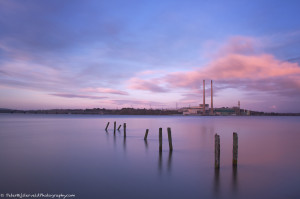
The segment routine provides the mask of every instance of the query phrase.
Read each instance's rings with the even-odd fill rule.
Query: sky
[[[210,81],[213,80],[214,98],[214,107],[231,107],[241,103],[241,108],[269,112],[300,112],[300,1],[294,0],[229,0],[225,1],[209,0],[180,1],[176,0],[125,0],[111,0],[107,1],[95,0],[82,1],[74,0],[0,0],[0,108],[26,109],[83,108],[102,108],[119,109],[125,107],[171,109],[189,106],[196,106],[203,102],[203,80],[206,80],[206,102],[210,104]]]

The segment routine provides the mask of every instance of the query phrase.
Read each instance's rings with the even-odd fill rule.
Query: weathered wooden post
[[[124,133],[124,137],[126,137],[126,123],[123,124]]]
[[[110,122],[108,122],[105,129],[107,132],[108,125],[109,127]]]
[[[238,136],[236,132],[233,132],[233,159],[232,161],[233,167],[237,167],[238,151]]]
[[[149,129],[146,129],[145,136],[144,135],[144,140],[147,140],[148,133]]]
[[[215,134],[215,169],[219,169],[220,167],[220,136],[217,134]]]
[[[159,128],[159,151],[162,152],[162,128]]]
[[[121,126],[120,124],[117,130],[120,131],[118,130],[122,127]]]
[[[168,134],[169,148],[170,151],[174,150],[173,149],[172,142],[171,129],[170,127],[167,128]]]
[[[116,121],[114,121],[114,135],[116,131]]]

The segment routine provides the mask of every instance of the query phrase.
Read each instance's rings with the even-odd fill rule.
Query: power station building
[[[182,109],[183,113],[183,115],[203,115],[203,110],[205,109],[205,115],[206,114],[208,114],[209,106],[209,104],[205,104],[205,108],[204,108],[203,109],[203,104],[199,104],[199,106],[194,106],[186,108],[184,108]]]
[[[206,104],[205,101],[205,80],[203,80],[203,103],[198,106],[191,107],[185,108],[182,109],[183,115],[214,115],[213,102],[213,82],[211,79],[211,108],[209,108],[209,104]]]
[[[205,80],[203,80],[203,103],[198,106],[195,106],[183,108],[181,110],[183,113],[183,115],[226,115],[243,115],[245,114],[245,110],[241,112],[240,106],[240,102],[238,100],[238,105],[239,106],[230,108],[226,107],[218,108],[213,108],[213,82],[211,79],[211,105],[209,109],[209,104],[206,104],[205,101]]]

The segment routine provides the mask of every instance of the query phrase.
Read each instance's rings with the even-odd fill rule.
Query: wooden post
[[[171,129],[170,127],[167,128],[168,134],[169,148],[170,151],[174,150],[173,149],[172,142]]]
[[[220,167],[220,136],[217,134],[215,134],[215,169],[219,169]]]
[[[114,121],[114,135],[116,131],[116,121]]]
[[[119,125],[118,129],[117,129],[119,132],[119,128],[120,129],[122,125]]]
[[[146,129],[145,136],[144,135],[144,140],[147,140],[148,133],[149,129]]]
[[[162,128],[159,128],[159,151],[162,152]]]
[[[124,137],[126,137],[126,123],[123,124],[124,133]]]
[[[108,125],[109,127],[110,122],[108,122],[105,129],[107,132]]]
[[[238,151],[238,136],[236,132],[233,132],[233,159],[232,161],[233,167],[237,167]]]

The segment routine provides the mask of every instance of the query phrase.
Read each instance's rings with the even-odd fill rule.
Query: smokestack
[[[211,79],[211,109],[210,112],[212,116],[214,114],[213,109],[213,82]]]
[[[205,80],[203,80],[203,115],[205,115]]]

